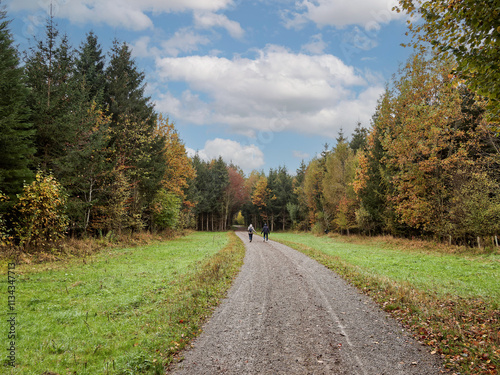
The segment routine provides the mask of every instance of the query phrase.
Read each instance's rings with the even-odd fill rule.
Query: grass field
[[[442,355],[448,367],[462,374],[497,374],[500,367],[500,258],[498,252],[489,254],[453,253],[427,247],[414,246],[415,242],[394,244],[383,240],[352,240],[340,237],[316,236],[309,234],[283,233],[273,233],[272,238],[299,250],[337,272],[375,299],[384,309],[392,314],[411,330],[419,340],[433,348],[433,353]]]
[[[495,253],[478,255],[468,254],[450,254],[425,250],[413,250],[395,247],[382,242],[375,244],[366,244],[346,243],[327,236],[317,237],[306,234],[279,234],[273,234],[273,239],[286,240],[303,244],[314,248],[332,256],[338,257],[346,262],[370,273],[385,277],[395,281],[407,283],[418,289],[432,291],[442,296],[452,294],[468,298],[475,297],[480,297],[500,304],[500,255]]]
[[[42,374],[46,372],[61,374],[112,374],[163,373],[164,365],[172,360],[173,355],[186,345],[188,339],[198,334],[201,323],[226,290],[242,263],[245,249],[233,233],[194,233],[188,236],[162,243],[129,249],[108,250],[90,258],[39,265],[17,265],[16,270],[16,368],[12,369],[3,362],[3,368],[12,374]],[[2,296],[6,295],[7,275],[2,280]]]

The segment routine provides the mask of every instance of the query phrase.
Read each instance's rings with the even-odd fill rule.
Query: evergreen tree
[[[139,71],[131,55],[131,51],[129,47],[126,43],[120,43],[115,39],[111,50],[109,65],[106,70],[106,84],[105,101],[109,108],[113,123],[118,123],[123,117],[134,118],[140,121],[144,121],[149,126],[151,130],[155,128],[157,115],[154,111],[154,107],[149,97],[144,96],[145,86],[144,81],[145,77],[144,73]]]
[[[113,151],[112,158],[115,164],[115,176],[120,176],[121,181],[128,186],[127,190],[130,195],[130,203],[127,207],[129,227],[138,228],[147,225],[149,208],[162,184],[165,173],[166,165],[164,148],[166,140],[165,136],[156,132],[157,122],[157,116],[149,97],[144,96],[145,85],[144,80],[144,73],[140,72],[131,56],[131,51],[126,43],[121,44],[115,39],[110,55],[110,62],[106,72],[106,87],[104,95],[105,102],[108,107],[111,118],[110,129],[110,147]],[[113,196],[112,183],[109,183],[109,196]]]
[[[53,170],[58,180],[60,175],[58,168],[59,159],[65,155],[65,146],[74,142],[76,116],[81,110],[81,101],[76,98],[80,95],[73,74],[73,66],[74,62],[73,55],[66,36],[59,38],[59,34],[52,17],[47,20],[45,40],[39,40],[35,47],[31,48],[25,62],[25,68],[27,84],[29,88],[28,105],[31,110],[31,119],[37,132],[35,142],[37,149],[36,157],[38,162],[43,170]]]
[[[34,151],[32,140],[34,131],[29,120],[29,113],[25,103],[27,91],[22,81],[23,71],[19,66],[19,60],[17,52],[13,45],[13,39],[8,27],[9,23],[4,10],[0,10],[0,190],[11,198],[10,203],[15,198],[17,194],[22,192],[24,182],[30,183],[34,177],[29,167]],[[5,211],[0,208],[0,212]]]
[[[105,77],[104,66],[104,58],[100,44],[98,42],[97,37],[93,32],[89,32],[84,43],[81,44],[75,63],[75,74],[80,82],[80,87],[87,92],[88,98],[89,101],[93,100],[100,104],[103,102],[104,98]]]
[[[308,225],[306,219],[308,211],[306,200],[306,197],[304,189],[304,183],[307,169],[307,165],[305,163],[302,159],[300,166],[296,171],[296,175],[293,181],[293,192],[297,202],[287,206],[288,211],[293,222],[297,225],[302,222],[304,229],[308,228]]]
[[[363,150],[365,147],[367,142],[368,130],[365,128],[361,126],[361,122],[358,121],[357,125],[352,136],[352,138],[349,144],[350,148],[354,151],[356,152],[359,150]]]
[[[279,217],[280,217],[283,231],[285,230],[289,219],[289,212],[287,208],[287,203],[296,204],[297,202],[297,198],[293,190],[293,178],[289,175],[286,167],[279,166],[277,173],[277,177],[276,179],[277,185],[274,191],[276,198],[276,205]]]

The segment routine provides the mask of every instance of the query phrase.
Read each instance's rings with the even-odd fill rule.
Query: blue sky
[[[391,77],[413,51],[399,45],[408,41],[405,16],[391,11],[396,2],[392,0],[144,0],[52,0],[53,14],[61,32],[67,33],[73,46],[78,47],[90,30],[96,33],[104,51],[108,51],[114,37],[126,42],[132,47],[138,67],[146,73],[147,93],[155,103],[156,110],[168,116],[174,123],[189,152],[196,152],[208,159],[220,156],[239,165],[247,174],[253,169],[267,170],[285,165],[293,174],[303,159],[307,162],[323,149],[325,142],[332,147],[341,127],[347,137],[351,135],[358,121],[368,128],[378,99]],[[33,35],[42,36],[51,0],[4,0],[16,42],[22,51],[33,44]]]

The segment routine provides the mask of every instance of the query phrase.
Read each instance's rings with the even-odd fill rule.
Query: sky
[[[130,45],[138,68],[145,73],[146,93],[154,103],[156,111],[165,115],[173,122],[190,156],[197,152],[203,159],[222,158],[239,166],[247,174],[254,169],[266,171],[284,165],[293,175],[303,159],[307,163],[324,149],[325,144],[333,147],[341,130],[349,139],[358,122],[368,129],[378,100],[392,76],[413,51],[400,45],[408,41],[405,15],[392,12],[395,0],[51,0],[3,0],[16,44],[22,52],[34,44],[34,37],[43,39],[51,2],[53,15],[60,32],[67,34],[73,47],[78,48],[90,30],[97,35],[104,52],[108,52],[115,38]]]

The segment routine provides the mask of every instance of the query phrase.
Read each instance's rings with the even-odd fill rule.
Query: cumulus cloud
[[[245,171],[250,171],[259,168],[264,165],[264,153],[255,145],[243,145],[238,142],[228,139],[215,138],[217,139],[207,141],[203,149],[196,151],[190,148],[187,148],[187,152],[189,156],[199,155],[201,159],[208,161],[221,157],[227,163],[233,163],[241,167]]]
[[[345,131],[359,119],[364,123],[368,123],[379,96],[383,91],[383,82],[373,82],[373,75],[364,74],[345,64],[338,58],[332,55],[324,54],[318,55],[296,54],[277,46],[269,46],[264,49],[256,51],[255,59],[236,57],[232,59],[214,56],[194,56],[157,59],[157,76],[166,83],[173,81],[186,82],[189,88],[182,94],[183,98],[176,98],[169,94],[156,105],[162,111],[171,113],[180,119],[198,124],[219,124],[226,125],[234,132],[256,138],[260,132],[270,132],[274,133],[286,130],[302,133],[317,134],[334,137],[342,125]],[[193,110],[196,115],[193,122]]]
[[[343,28],[349,25],[358,25],[363,27],[368,30],[378,29],[381,24],[386,24],[393,20],[405,16],[391,11],[392,7],[398,4],[398,0],[352,0],[348,1],[342,0],[305,0],[297,3],[297,11],[287,15],[286,24],[287,27],[293,27],[300,28],[306,23],[311,21],[315,23],[319,26],[334,26],[338,28]]]
[[[10,9],[14,11],[26,10],[31,11],[44,10],[48,10],[51,3],[53,7],[53,14],[55,17],[66,18],[75,23],[85,24],[86,23],[103,23],[114,27],[118,26],[134,30],[143,30],[153,27],[153,22],[145,13],[165,13],[185,11],[206,12],[215,12],[227,8],[234,0],[143,0],[139,1],[133,0],[57,0],[49,1],[15,0],[9,4]],[[226,19],[224,22],[227,27],[235,29],[231,31],[236,32],[236,26]]]

